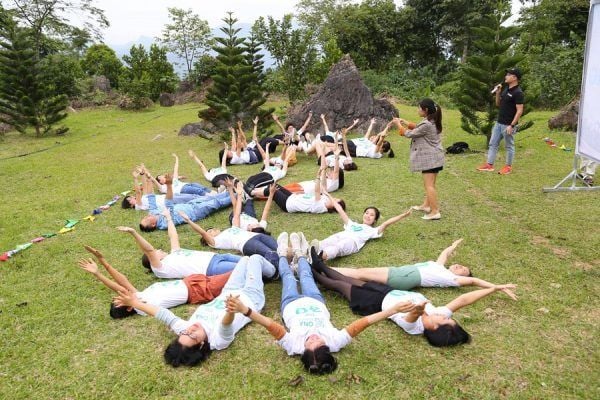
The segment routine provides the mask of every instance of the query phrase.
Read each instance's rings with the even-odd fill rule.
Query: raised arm
[[[166,192],[166,199],[171,200],[173,199],[173,190],[172,186],[173,180],[173,175],[172,177],[169,173],[165,174],[165,184],[167,189]]]
[[[201,226],[197,224],[193,221],[183,212],[179,212],[179,214],[189,226],[203,238],[209,246],[213,247],[215,243],[214,242],[214,238],[205,231]]]
[[[371,118],[370,123],[366,132],[364,136],[365,139],[367,139],[370,137],[372,130],[373,127],[376,121],[376,119],[375,118]]]
[[[167,229],[168,235],[170,242],[171,252],[175,251],[180,249],[180,244],[177,231],[170,212],[169,208],[164,208],[161,212],[164,217],[166,218],[167,222]]]
[[[286,133],[285,129],[279,120],[279,118],[276,114],[272,114],[272,117],[274,121],[278,126],[283,134],[285,135]]]
[[[409,209],[403,213],[389,219],[385,221],[378,227],[378,231],[379,233],[383,233],[387,227],[405,218],[411,214],[413,209]]]
[[[340,206],[338,202],[334,200],[328,192],[324,192],[324,195],[328,197],[333,204],[334,207],[342,220],[345,226],[345,224],[347,224],[350,220],[348,216],[342,207]]]
[[[156,267],[160,266],[160,260],[159,256],[153,246],[140,235],[137,231],[132,228],[123,226],[118,226],[117,229],[119,231],[131,234],[135,240],[138,246],[142,251],[148,258],[152,266]]]
[[[178,156],[174,153],[172,153],[172,155],[174,158],[175,159],[173,171],[173,176],[175,179],[179,179],[179,160]]]
[[[78,263],[79,267],[83,270],[91,274],[92,275],[105,286],[110,289],[117,293],[120,291],[124,290],[124,288],[115,282],[106,277],[100,273],[97,264],[91,259],[80,259]]]
[[[125,275],[121,273],[109,264],[100,251],[88,245],[84,245],[84,248],[90,253],[94,255],[97,259],[104,267],[109,274],[115,281],[120,288],[116,288],[110,287],[116,292],[125,288],[125,290],[137,292],[137,290],[130,282]]]
[[[276,190],[276,186],[273,182],[269,187],[269,195],[266,201],[261,218],[261,221],[267,221],[273,200],[274,195]]]
[[[151,173],[143,164],[142,166],[144,173],[145,179],[147,179],[160,193],[161,186],[162,186]]]
[[[508,293],[512,293],[512,289],[516,288],[516,285],[512,284],[506,284],[504,285],[495,285],[490,288],[481,289],[477,290],[467,293],[463,294],[456,298],[445,306],[453,312],[472,304],[485,297],[497,291],[502,291],[506,293],[510,298],[515,298]]]
[[[309,111],[308,116],[304,123],[300,129],[299,132],[304,132],[305,130],[308,126],[311,120],[313,113],[312,111]]]
[[[360,121],[359,119],[354,119],[352,124],[348,127],[347,126],[346,131],[349,131],[355,127]]]
[[[226,303],[227,311],[234,313],[240,313],[251,319],[253,321],[266,328],[268,331],[275,339],[280,340],[287,332],[285,328],[270,318],[264,316],[257,311],[251,309],[240,301],[239,296],[233,296],[231,295],[227,297]]]
[[[324,127],[325,133],[329,132],[329,128],[327,123],[326,120],[325,114],[321,114],[320,116],[322,123]]]
[[[160,309],[159,307],[143,302],[139,299],[134,292],[128,291],[120,291],[118,295],[114,299],[114,304],[119,307],[125,306],[128,307],[132,307],[154,317],[157,315]]]
[[[367,328],[380,321],[384,320],[397,313],[402,312],[409,312],[416,306],[411,302],[405,301],[403,302],[399,302],[389,309],[372,314],[357,320],[352,323],[345,328],[351,337],[355,337]]]
[[[351,154],[350,154],[347,142],[347,136],[346,138],[347,132],[344,128],[342,131],[342,144],[344,152],[347,158],[351,158]]]
[[[324,174],[323,175],[324,170],[323,168],[319,168],[315,181],[315,185],[314,192],[315,202],[316,202],[320,201],[322,192],[322,189],[321,180]]]
[[[449,257],[450,257],[458,246],[463,240],[464,239],[460,238],[452,243],[452,244],[441,252],[436,261],[436,263],[440,264],[445,266]]]
[[[239,180],[235,188],[236,196],[235,203],[233,200],[231,204],[234,204],[233,210],[234,209],[232,222],[232,226],[240,228],[240,219],[242,211],[242,192],[244,189],[242,184]]]

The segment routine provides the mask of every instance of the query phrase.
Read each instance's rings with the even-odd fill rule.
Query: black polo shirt
[[[498,117],[497,122],[504,125],[510,125],[512,122],[516,113],[516,104],[524,104],[524,93],[518,85],[511,88],[505,88],[502,92],[500,96],[500,101]]]

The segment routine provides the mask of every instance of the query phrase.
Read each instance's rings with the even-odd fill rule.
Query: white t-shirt
[[[207,172],[204,176],[208,181],[212,181],[217,175],[226,174],[227,174],[227,170],[226,168],[218,167],[217,168],[213,168],[208,171]]]
[[[274,181],[277,181],[281,179],[286,176],[286,172],[282,169],[275,166],[267,166],[269,167],[265,167],[263,172],[265,172],[269,174],[273,177]]]
[[[160,278],[184,278],[193,274],[206,274],[210,262],[215,254],[214,252],[199,251],[184,249],[179,249],[169,254],[161,260],[161,267],[151,266],[155,275]]]
[[[251,216],[245,213],[241,213],[240,216],[240,229],[244,230],[248,230],[248,226],[257,224],[261,226],[262,228],[266,230],[267,226],[267,221],[264,220],[258,221],[257,218]]]
[[[288,212],[295,212],[318,213],[326,213],[327,211],[326,202],[327,204],[327,197],[322,195],[320,200],[316,202],[314,193],[312,194],[293,194],[289,196],[286,202],[286,208]]]
[[[353,239],[356,244],[358,249],[360,250],[368,240],[382,237],[383,233],[380,233],[377,227],[373,227],[365,224],[359,224],[351,220],[347,220],[349,221],[344,225],[344,231],[339,233],[345,236]]]
[[[220,295],[209,303],[200,305],[193,314],[188,321],[179,319],[171,325],[171,329],[178,335],[194,323],[200,323],[206,332],[212,350],[220,350],[228,347],[235,337],[235,333],[248,324],[252,320],[237,312],[231,325],[232,333],[231,337],[223,337],[220,329],[222,320],[226,312],[225,302],[227,294],[239,294],[240,299],[247,307],[256,307],[247,296],[239,291],[230,291]]]
[[[232,249],[238,250],[239,252],[243,252],[243,248],[247,241],[259,233],[252,232],[235,227],[231,227],[222,231],[216,236],[214,238],[214,248],[227,250]]]
[[[166,195],[158,195],[151,194],[147,195],[142,195],[141,199],[142,205],[135,205],[135,210],[145,210],[156,209],[161,210],[165,208],[165,201]]]
[[[303,188],[303,192],[306,194],[314,194],[315,192],[315,182],[314,180],[312,181],[307,181],[299,182],[299,185]],[[326,186],[327,192],[331,192],[335,191],[339,189],[339,179],[331,179],[327,178],[326,181]]]
[[[250,163],[250,155],[248,150],[244,150],[240,152],[240,156],[237,156],[236,152],[232,152],[232,157],[229,162],[231,163],[229,164],[246,164]]]
[[[442,265],[432,261],[429,261],[415,265],[418,269],[421,279],[421,287],[456,287],[460,286],[456,281],[457,276]]]
[[[333,168],[335,165],[335,154],[331,154],[327,156],[326,157],[327,166]],[[347,159],[352,160],[352,158],[340,154],[339,156],[338,163],[340,168],[344,170],[344,161]]]
[[[376,152],[377,146],[372,142],[370,140],[363,137],[363,138],[354,139],[350,140],[356,145],[356,157],[378,158],[382,158],[382,153]]]
[[[183,182],[176,178],[173,179],[172,188],[173,194],[180,194],[182,189],[186,184],[187,183]],[[167,193],[167,184],[163,184],[159,186],[159,191],[162,193]]]
[[[392,307],[400,301],[410,301],[416,304],[421,303],[427,300],[422,294],[414,292],[397,290],[393,290],[387,294],[382,302],[382,310],[386,310]],[[389,317],[392,320],[406,332],[413,335],[421,334],[425,331],[421,317],[411,324],[404,319],[409,313],[397,313]],[[441,315],[449,318],[453,315],[452,311],[445,306],[436,307],[427,302],[425,309],[425,313],[429,315]]]
[[[288,355],[301,354],[305,351],[305,341],[310,335],[317,334],[321,336],[332,352],[336,352],[350,343],[352,339],[346,329],[338,330],[330,323],[330,314],[325,305],[318,300],[308,297],[303,297],[288,304],[283,311],[283,319],[289,330],[278,342],[281,347],[285,349]]]
[[[365,224],[358,224],[351,220],[349,220],[347,224],[344,225],[344,230],[333,235],[332,235],[320,242],[321,247],[327,254],[330,259],[342,256],[353,254],[359,251],[369,239],[382,237],[382,233],[379,233],[377,228],[372,227]]]
[[[168,308],[174,307],[183,304],[187,303],[188,297],[188,289],[184,281],[179,279],[169,281],[157,282],[151,285],[141,292],[136,293],[137,298],[143,302],[157,307]],[[141,315],[147,315],[142,310],[135,309],[136,312]]]

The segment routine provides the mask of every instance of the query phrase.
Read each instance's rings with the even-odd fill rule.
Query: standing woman
[[[444,161],[444,151],[441,143],[442,123],[442,108],[429,98],[425,98],[419,103],[418,112],[419,116],[423,117],[422,121],[415,125],[403,119],[395,118],[393,120],[399,130],[400,135],[411,139],[410,154],[410,171],[415,172],[422,172],[425,191],[425,199],[421,205],[411,207],[415,210],[422,211],[426,213],[422,218],[426,220],[440,220],[441,216],[437,199],[436,182],[438,172],[443,169]]]

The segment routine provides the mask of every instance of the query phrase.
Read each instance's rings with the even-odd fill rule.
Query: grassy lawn
[[[98,216],[95,222],[81,221],[72,232],[42,241],[0,265],[0,399],[112,398],[398,398],[562,398],[599,398],[599,330],[600,206],[598,192],[542,194],[541,187],[554,185],[571,170],[573,154],[545,145],[544,136],[573,149],[575,140],[571,132],[549,132],[545,124],[552,112],[530,113],[536,126],[518,135],[514,172],[509,176],[474,171],[484,159],[485,140],[461,132],[459,112],[445,109],[444,146],[465,140],[476,153],[448,157],[438,184],[443,220],[429,223],[414,215],[387,230],[384,237],[366,245],[360,253],[334,262],[339,266],[389,266],[433,259],[457,237],[465,239],[452,260],[470,266],[476,276],[497,283],[517,283],[518,303],[499,293],[457,313],[456,319],[474,337],[470,345],[446,349],[431,348],[422,337],[410,337],[389,320],[367,330],[338,354],[339,368],[332,376],[312,377],[303,372],[300,360],[288,357],[261,326],[252,324],[240,331],[230,349],[214,353],[202,367],[173,369],[162,362],[162,351],[173,335],[155,319],[138,317],[112,321],[108,314],[111,293],[76,266],[76,260],[87,255],[82,246],[87,243],[103,251],[109,261],[141,289],[156,280],[140,266],[140,253],[130,237],[115,230],[118,225],[136,226],[142,215],[116,206]],[[141,161],[156,173],[172,169],[172,152],[180,154],[180,171],[195,181],[205,182],[185,153],[190,147],[210,166],[216,166],[219,142],[176,136],[183,123],[196,121],[197,104],[133,113],[104,108],[71,114],[66,123],[71,129],[66,136],[35,139],[8,134],[0,142],[0,179],[6,183],[0,207],[0,253],[45,233],[58,231],[68,219],[80,219],[131,186],[130,170]],[[347,200],[349,216],[358,218],[367,205],[378,205],[385,219],[421,202],[423,192],[421,177],[408,171],[408,140],[392,134],[395,159],[358,160],[359,170],[346,174],[346,186],[337,194]],[[308,238],[323,238],[342,229],[337,215],[285,215],[274,205],[269,228],[276,235],[283,230],[305,232]],[[342,327],[355,319],[341,296],[325,292],[334,325]],[[298,164],[290,169],[284,182],[312,179],[317,165],[301,153]],[[266,284],[267,303],[263,313],[279,320],[280,283]],[[439,306],[469,289],[425,289],[422,292]],[[178,228],[183,248],[200,248],[198,238],[187,226]],[[225,228],[229,211],[221,211],[200,224]],[[145,235],[156,247],[169,248],[165,231]],[[237,175],[246,177],[259,171],[255,165],[230,168]],[[400,106],[401,117],[417,119],[415,107]],[[195,306],[180,306],[173,311],[184,318],[190,315]],[[300,374],[305,382],[293,387],[288,383]]]

